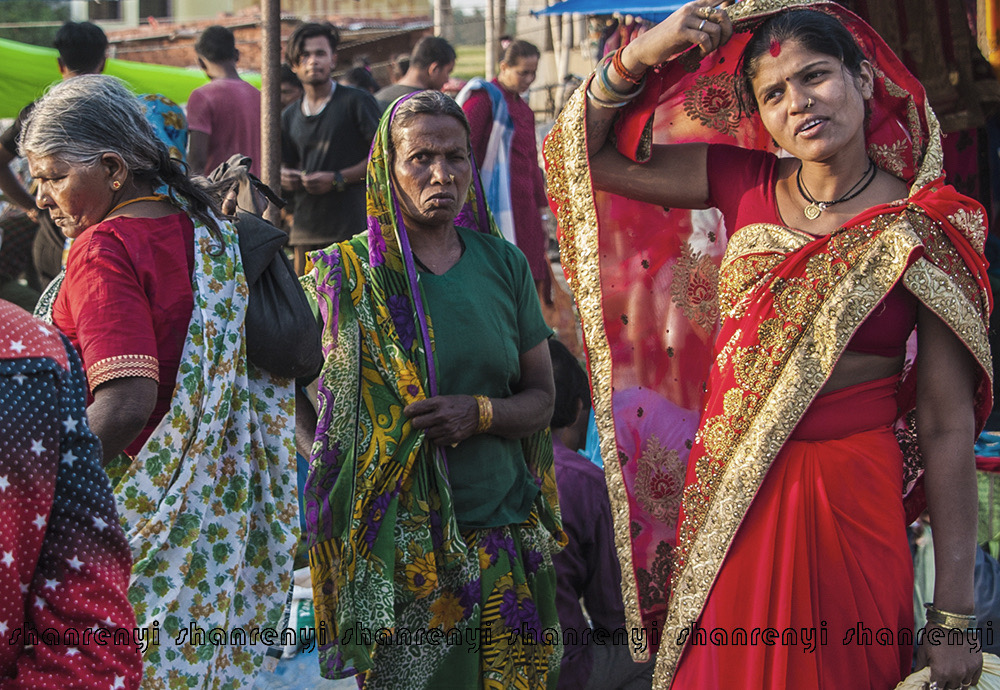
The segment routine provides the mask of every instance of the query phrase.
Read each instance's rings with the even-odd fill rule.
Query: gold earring
[[[117,191],[121,188],[122,184],[119,180],[114,180],[112,183],[112,189]]]

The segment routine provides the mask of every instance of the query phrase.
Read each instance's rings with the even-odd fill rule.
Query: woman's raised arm
[[[704,208],[708,195],[708,185],[705,162],[707,149],[704,143],[654,147],[650,161],[638,165],[622,155],[606,140],[618,110],[608,97],[625,99],[637,88],[613,67],[609,68],[593,77],[588,90],[586,121],[588,149],[594,186],[598,189],[667,207]],[[720,7],[731,3],[715,0],[695,0],[678,9],[665,20],[627,45],[621,52],[621,66],[632,75],[639,75],[696,44],[705,55],[724,44],[732,36],[732,26],[727,14]],[[604,70],[603,63],[597,70]]]

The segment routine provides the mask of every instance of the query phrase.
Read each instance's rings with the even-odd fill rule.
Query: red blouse
[[[785,226],[777,208],[776,191],[779,159],[771,153],[718,144],[708,146],[707,167],[709,186],[708,204],[720,210],[730,233],[753,223],[764,223]],[[916,323],[917,300],[900,282],[894,287],[857,330],[846,349],[850,351],[892,357],[904,354],[906,342]]]
[[[118,378],[137,376],[152,378],[159,383],[157,402],[144,430],[126,450],[129,455],[136,455],[169,408],[193,306],[191,279],[194,262],[194,232],[192,222],[186,214],[178,213],[162,218],[115,218],[89,228],[76,239],[69,254],[64,282],[54,304],[53,317],[55,325],[67,335],[82,357],[91,394],[101,383]]]

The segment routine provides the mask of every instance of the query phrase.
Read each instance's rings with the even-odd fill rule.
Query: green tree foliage
[[[26,26],[18,28],[0,28],[0,37],[25,43],[47,47],[51,47],[56,33],[61,23],[69,19],[69,8],[68,3],[33,0],[0,0],[0,24],[25,24]],[[31,26],[51,21],[53,26]]]

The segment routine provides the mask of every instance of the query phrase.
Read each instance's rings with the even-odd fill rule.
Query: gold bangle
[[[932,603],[925,603],[927,621],[946,629],[961,630],[967,630],[975,626],[976,622],[976,615],[959,614],[943,611],[934,607]]]
[[[487,432],[491,429],[493,422],[493,409],[491,400],[486,395],[474,395],[478,408],[478,423],[475,433],[483,433]]]

